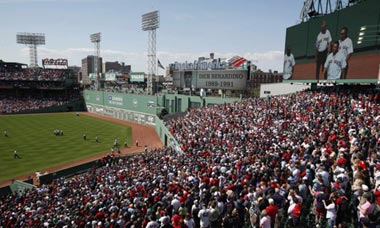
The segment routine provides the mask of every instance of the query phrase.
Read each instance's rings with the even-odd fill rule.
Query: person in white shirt
[[[150,221],[147,223],[146,228],[159,228],[159,224],[156,222],[152,216],[150,216],[149,219]]]
[[[326,210],[326,215],[327,223],[329,228],[333,228],[335,226],[337,214],[337,210],[336,205],[334,201],[335,201],[335,197],[332,195],[330,195],[330,203],[327,205],[325,200],[322,200],[323,203]]]
[[[345,57],[346,66],[344,72],[342,76],[343,79],[347,79],[348,66],[349,60],[353,51],[353,45],[352,41],[348,36],[348,28],[343,26],[340,32],[339,48],[339,52]]]
[[[18,154],[17,150],[14,150],[14,159],[15,159],[18,158],[16,159],[21,159],[21,158]]]
[[[195,227],[195,223],[193,217],[192,219],[190,213],[187,213],[184,220],[184,224],[189,228],[193,228]]]
[[[268,214],[267,216],[267,212],[264,208],[264,210],[262,210],[261,215],[260,224],[260,228],[271,228],[271,220],[269,216]]]
[[[328,54],[330,50],[330,44],[332,41],[331,35],[328,29],[327,30],[327,25],[325,21],[323,21],[321,25],[321,30],[317,37],[316,44],[316,80],[319,81],[320,72],[321,66],[322,68],[322,73],[324,69],[324,64],[326,60]]]
[[[332,53],[329,54],[325,63],[324,68],[323,74],[325,75],[327,70],[327,79],[332,80],[340,79],[340,77],[344,74],[344,70],[346,67],[346,62],[345,57],[340,53],[342,52],[338,52],[339,47],[339,43],[338,42],[334,42],[333,44]]]
[[[173,206],[173,212],[178,212],[179,207],[180,209],[181,204],[177,197],[176,197],[171,201],[171,205]]]
[[[202,206],[202,209],[199,211],[198,216],[200,220],[200,227],[203,228],[209,228],[211,223],[210,222],[209,218],[210,214],[210,211],[204,203]]]
[[[288,47],[286,53],[284,57],[284,69],[283,78],[284,80],[288,80],[291,79],[294,71],[294,68],[295,62],[293,54],[291,53],[291,49],[292,48]]]

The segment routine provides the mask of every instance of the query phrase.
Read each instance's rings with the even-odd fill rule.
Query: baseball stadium
[[[16,33],[17,43],[28,45],[30,49],[30,64],[0,60],[0,227],[31,227],[146,228],[170,227],[181,228],[297,228],[306,227],[375,228],[380,226],[380,7],[378,0],[363,0],[337,1],[333,9],[330,0],[306,0],[300,16],[301,22],[286,29],[284,49],[284,72],[263,74],[250,60],[240,56],[232,56],[228,59],[216,58],[212,52],[209,57],[168,64],[165,77],[156,76],[157,67],[165,68],[156,57],[155,34],[159,26],[159,11],[142,14],[142,30],[148,32],[147,72],[133,72],[124,63],[108,71],[102,71],[102,59],[100,53],[101,33],[90,34],[95,54],[82,60],[82,70],[70,67],[67,59],[44,58],[38,65],[37,47],[45,44],[45,35],[41,33]]]

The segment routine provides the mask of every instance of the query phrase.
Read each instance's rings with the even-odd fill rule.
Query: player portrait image
[[[185,88],[191,88],[192,78],[192,71],[188,71],[184,72],[184,78],[185,84]]]

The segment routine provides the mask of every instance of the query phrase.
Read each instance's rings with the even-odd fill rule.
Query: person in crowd
[[[260,227],[261,228],[270,228],[271,226],[271,219],[269,215],[268,215],[266,210],[265,209],[261,212]]]
[[[333,193],[330,195],[329,204],[326,203],[326,200],[322,200],[323,203],[326,210],[326,215],[327,223],[329,228],[332,228],[336,226],[337,208],[336,204],[335,203],[335,196]]]

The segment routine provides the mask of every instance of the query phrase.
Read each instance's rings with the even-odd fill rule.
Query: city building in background
[[[247,85],[249,89],[254,89],[259,88],[261,84],[276,83],[281,83],[283,80],[283,74],[278,72],[279,71],[273,71],[273,73],[270,69],[268,72],[264,72],[260,70],[255,70],[257,71],[251,72],[250,77],[248,80]]]
[[[90,75],[95,73],[94,70],[94,64],[95,56],[91,55],[90,55],[83,59],[82,60],[82,83],[85,87],[86,86],[91,84]],[[102,72],[102,58],[100,57],[98,62],[98,66],[99,72]]]

